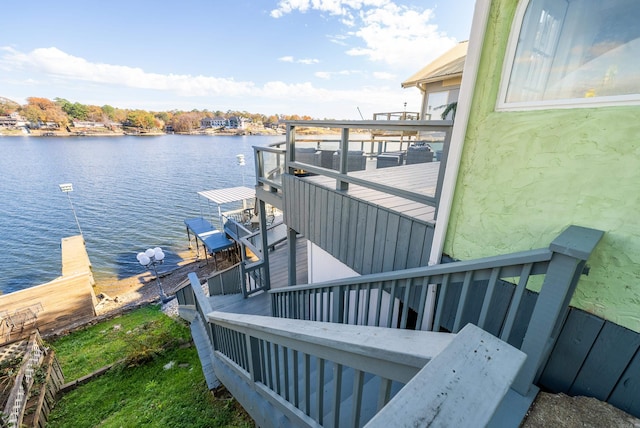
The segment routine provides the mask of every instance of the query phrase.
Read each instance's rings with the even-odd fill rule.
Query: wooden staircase
[[[214,311],[196,276],[190,274],[190,285],[177,292],[181,315],[191,322],[207,380],[215,378],[228,388],[260,426],[328,426],[333,427],[446,425],[451,426],[517,426],[537,393],[535,382],[538,370],[544,364],[566,314],[569,300],[590,254],[602,236],[601,231],[571,226],[545,249],[477,260],[370,275],[322,283],[271,290],[272,317]],[[530,281],[543,284],[534,308],[522,307],[522,295]],[[423,317],[429,291],[437,289],[434,323]],[[504,308],[494,293],[506,283],[512,287],[510,300]],[[444,325],[452,325],[451,332],[427,331]],[[446,308],[455,307],[447,324]],[[514,328],[524,316],[525,329]],[[263,295],[246,298],[246,305]],[[412,323],[411,311],[418,312]]]

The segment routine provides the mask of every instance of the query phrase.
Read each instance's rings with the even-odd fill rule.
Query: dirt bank
[[[122,279],[110,278],[96,282],[94,289],[99,301],[96,310],[98,316],[119,311],[127,307],[139,305],[160,300],[158,284],[153,274],[148,271],[138,275]],[[188,251],[179,255],[185,261],[173,268],[164,265],[160,272],[160,283],[165,294],[171,296],[188,280],[187,275],[191,272],[195,272],[202,281],[215,272],[217,266],[221,270],[231,265],[230,261],[226,260],[219,255],[216,264],[210,257],[207,262],[205,259],[196,259],[194,251]]]

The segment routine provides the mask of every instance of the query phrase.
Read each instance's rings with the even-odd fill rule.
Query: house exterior
[[[23,117],[17,112],[10,113],[12,114],[0,116],[0,127],[5,127],[9,128],[25,126],[28,124]]]
[[[106,126],[104,122],[87,121],[73,120],[72,123],[74,127],[81,128],[105,128]]]
[[[236,116],[232,116],[227,120],[226,125],[228,128],[233,129],[242,129],[240,130],[246,129],[247,123],[248,123],[248,119],[242,117]]]
[[[424,120],[439,120],[448,105],[458,100],[465,60],[468,47],[468,40],[459,43],[444,54],[401,83],[403,88],[417,87],[423,95],[420,118]],[[451,119],[453,114],[449,113],[446,119]]]
[[[572,309],[556,352],[542,376],[542,387],[571,394],[595,396],[635,415],[640,414],[639,346],[640,342],[640,268],[636,255],[640,254],[640,232],[636,226],[640,202],[635,196],[639,174],[636,138],[640,131],[640,85],[634,76],[640,33],[628,20],[640,17],[640,4],[616,0],[597,5],[584,1],[567,2],[496,0],[478,1],[453,137],[447,174],[434,245],[452,258],[467,260],[499,252],[536,248],[568,224],[577,224],[605,231],[605,237],[591,258],[589,275],[581,279],[571,301]]]
[[[218,128],[226,126],[227,121],[223,118],[219,117],[206,117],[202,119],[201,120],[201,128]]]
[[[260,426],[454,426],[518,426],[541,386],[553,391],[597,397],[635,415],[640,415],[640,369],[638,233],[634,216],[640,203],[633,190],[639,174],[635,165],[639,87],[628,75],[637,55],[619,56],[619,50],[635,49],[635,26],[622,24],[640,11],[633,1],[617,0],[600,5],[580,0],[565,4],[544,0],[478,0],[461,79],[456,121],[287,121],[286,143],[282,147],[256,148],[256,196],[261,232],[240,242],[242,261],[236,268],[246,302],[226,306],[209,282],[210,297],[204,296],[196,277],[178,294],[182,316],[190,321],[208,381],[224,383]],[[443,133],[443,157],[419,164],[364,171],[349,170],[349,157],[384,155],[349,137],[357,129],[377,129],[387,132]],[[318,166],[300,156],[306,140],[296,138],[297,127],[315,126],[341,129],[334,168]],[[282,210],[286,239],[288,282],[279,288],[269,283],[276,273],[265,215],[267,203]],[[518,350],[500,363],[499,374],[489,374],[494,356],[475,362],[479,344],[490,340],[495,349]],[[418,75],[404,83],[424,90],[423,116],[429,109],[429,84],[443,90],[448,73],[425,74],[424,87]],[[305,239],[309,285],[298,281],[297,243]],[[465,327],[468,322],[491,334],[477,342]],[[487,377],[506,381],[500,391],[485,390]],[[250,312],[262,299],[269,304],[265,313]],[[322,156],[323,141],[312,145],[310,155]],[[521,358],[525,354],[521,367],[507,365]],[[609,35],[605,28],[627,29]],[[257,259],[246,259],[247,248]]]

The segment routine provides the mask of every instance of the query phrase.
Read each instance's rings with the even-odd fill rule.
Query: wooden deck
[[[90,273],[93,286],[93,277],[91,273],[91,263],[87,254],[84,241],[82,235],[78,235],[61,239],[62,271],[62,275],[63,277],[79,273]]]
[[[94,279],[91,271],[91,267],[82,236],[75,236],[62,239],[62,271],[63,275],[50,282],[8,294],[0,297],[0,343],[28,336],[36,327],[44,335],[67,328],[72,324],[82,322],[95,316],[94,306],[96,299],[93,289]]]
[[[351,176],[421,194],[431,196],[435,195],[440,166],[441,162],[432,162],[376,169],[371,163],[375,164],[375,158],[367,161],[368,165],[367,170],[348,172]],[[379,191],[356,185],[350,184],[349,189],[341,193],[423,221],[434,221],[435,208],[431,206]],[[332,189],[336,188],[336,180],[325,176],[318,175],[301,178],[312,183]]]
[[[271,315],[270,297],[268,293],[260,293],[244,299],[242,294],[223,295],[213,296],[209,298],[211,306],[214,311],[218,311],[245,314],[269,316]],[[270,265],[271,289],[280,288],[288,286],[288,258],[287,245],[286,241],[275,247],[275,250],[269,253]],[[307,277],[307,240],[303,237],[299,237],[296,242],[297,280],[297,284],[305,284],[308,282]]]

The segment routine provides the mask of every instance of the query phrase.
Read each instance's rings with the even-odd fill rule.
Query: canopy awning
[[[234,202],[255,198],[255,190],[244,186],[239,187],[202,191],[198,192],[199,195],[219,205]]]

